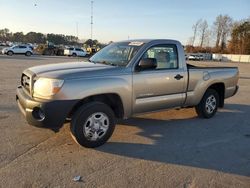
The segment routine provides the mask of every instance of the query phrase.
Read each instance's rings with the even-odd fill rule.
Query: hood
[[[68,63],[62,63],[45,65],[32,67],[27,70],[34,72],[38,77],[54,78],[63,79],[69,79],[82,77],[91,76],[101,76],[101,75],[113,72],[113,70],[121,68],[102,64],[96,64],[88,62],[70,62]]]

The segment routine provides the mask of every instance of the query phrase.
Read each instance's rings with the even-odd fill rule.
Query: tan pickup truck
[[[227,67],[198,67],[186,64],[183,47],[178,41],[172,40],[130,40],[110,44],[101,50],[85,62],[65,63],[32,67],[24,71],[21,77],[21,84],[17,89],[16,100],[21,111],[25,116],[29,124],[37,126],[51,127],[58,126],[62,126],[66,120],[70,120],[72,137],[81,145],[87,147],[96,147],[105,143],[113,133],[117,119],[128,118],[137,114],[173,108],[195,107],[198,116],[204,118],[210,118],[215,115],[218,107],[223,107],[225,99],[234,95],[238,89],[237,85],[239,73],[237,68]]]

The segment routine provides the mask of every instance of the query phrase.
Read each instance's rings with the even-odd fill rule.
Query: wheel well
[[[69,114],[69,118],[71,118],[73,114],[77,111],[79,107],[87,103],[95,101],[101,102],[107,105],[112,109],[114,113],[117,118],[123,118],[124,114],[123,105],[122,101],[119,95],[111,93],[112,94],[103,94],[90,96],[79,101],[73,108],[70,112]]]
[[[219,107],[223,107],[224,105],[225,88],[225,87],[224,83],[217,83],[212,85],[207,89],[213,89],[218,93],[219,97]]]

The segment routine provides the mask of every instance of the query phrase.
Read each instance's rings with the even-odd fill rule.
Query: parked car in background
[[[24,45],[32,49],[33,51],[34,49],[34,47],[32,43],[28,43]]]
[[[80,48],[74,48],[72,47],[64,50],[64,55],[68,56],[72,56],[75,57],[79,56],[83,57],[87,55],[87,52],[84,50]]]
[[[192,60],[195,61],[199,60],[199,56],[194,54],[192,54],[188,56],[188,60]]]
[[[0,46],[7,46],[7,44],[2,42],[0,42]]]
[[[11,47],[5,48],[2,50],[2,54],[6,54],[12,56],[14,54],[23,54],[27,56],[31,56],[33,54],[33,50],[28,46],[24,45],[16,45]]]
[[[198,60],[203,61],[204,60],[204,56],[202,55],[198,55]]]
[[[201,54],[190,54],[187,59],[188,60],[199,61],[204,60],[204,56]]]

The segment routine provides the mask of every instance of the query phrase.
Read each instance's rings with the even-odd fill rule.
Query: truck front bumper
[[[75,105],[77,101],[75,100],[60,100],[41,102],[43,101],[37,101],[32,98],[24,92],[22,86],[19,86],[17,89],[16,100],[19,108],[22,113],[25,117],[28,123],[31,125],[39,127],[57,127],[62,126],[74,105]]]
[[[239,86],[237,85],[233,94],[233,96],[238,92],[239,88]]]

